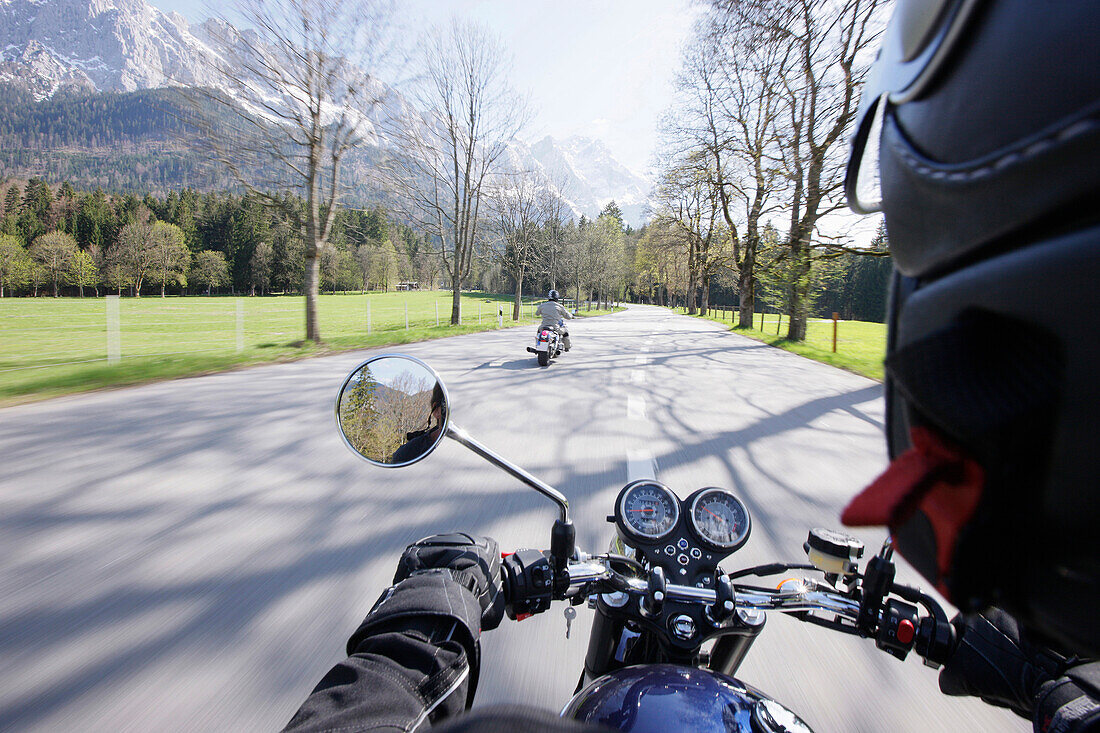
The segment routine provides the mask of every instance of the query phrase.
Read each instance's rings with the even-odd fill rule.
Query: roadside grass
[[[462,324],[450,326],[451,296],[450,291],[417,291],[413,292],[321,295],[317,309],[323,344],[304,342],[304,300],[301,296],[124,298],[119,301],[121,362],[108,365],[106,301],[102,298],[0,298],[0,406],[86,391],[215,372],[262,363],[294,360],[349,350],[425,340],[498,328],[498,309],[503,309],[503,328],[534,323],[533,308],[542,300],[525,298],[520,321],[511,321],[513,296],[472,292],[462,294]],[[240,350],[238,346],[238,301],[241,308]],[[608,311],[581,311],[581,315],[597,315]]]
[[[773,314],[755,314],[754,327],[750,329],[735,326],[737,313],[726,310],[705,316],[695,316],[720,323],[734,332],[811,359],[844,369],[881,382],[884,378],[883,361],[886,350],[886,325],[880,323],[853,321],[839,321],[837,329],[837,353],[832,353],[833,323],[831,319],[810,319],[807,329],[807,339],[803,342],[788,341],[785,337],[790,318]],[[686,308],[673,308],[675,312],[686,315]]]

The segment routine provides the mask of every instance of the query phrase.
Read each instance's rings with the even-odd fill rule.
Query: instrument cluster
[[[701,488],[682,501],[666,486],[654,480],[643,478],[624,487],[617,498],[614,518],[622,541],[643,554],[650,563],[661,565],[678,582],[705,587],[713,583],[713,572],[720,560],[743,546],[750,535],[751,521],[747,508],[732,492],[716,487]]]

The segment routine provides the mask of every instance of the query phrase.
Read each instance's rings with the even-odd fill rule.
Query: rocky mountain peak
[[[49,98],[62,90],[84,92],[127,92],[173,85],[220,86],[216,74],[210,70],[219,55],[217,50],[248,36],[219,18],[192,25],[179,13],[164,13],[143,0],[0,0],[0,84],[15,85],[27,90],[37,101]],[[558,140],[548,136],[532,145],[517,142],[507,154],[513,169],[541,171],[547,184],[570,205],[576,215],[595,216],[612,198],[620,205],[628,221],[636,225],[643,220],[649,183],[619,163],[601,140],[579,136]],[[366,136],[371,145],[386,146],[385,136],[377,133],[396,121],[416,121],[420,117],[403,96],[374,79],[385,100],[367,115]]]
[[[48,97],[60,89],[73,86],[101,91],[131,91],[162,86],[172,83],[202,83],[208,81],[203,60],[211,53],[209,48],[192,34],[186,20],[178,14],[167,15],[141,0],[3,0],[0,6],[0,61],[4,66],[0,81],[24,82],[38,98]],[[27,65],[28,53],[34,68],[19,70],[13,67]]]

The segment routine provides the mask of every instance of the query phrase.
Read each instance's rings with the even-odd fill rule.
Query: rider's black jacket
[[[391,457],[390,462],[396,464],[406,463],[419,457],[428,451],[436,441],[437,435],[433,435],[433,430],[426,430],[415,436],[410,439],[398,448]]]
[[[348,642],[348,657],[329,671],[287,725],[287,731],[412,731],[428,722],[434,730],[477,733],[554,731],[573,732],[601,730],[554,716],[551,712],[518,707],[490,708],[469,714],[459,715],[472,703],[477,684],[480,660],[479,638],[481,609],[473,594],[445,572],[416,575],[386,590]],[[445,717],[449,721],[441,728],[436,728]]]
[[[551,712],[519,707],[489,708],[462,714],[473,702],[480,665],[480,607],[474,595],[445,572],[415,575],[386,590],[348,642],[348,657],[329,671],[287,725],[287,731],[412,731],[425,725],[449,733],[548,732],[579,733],[605,729],[555,717]],[[1083,733],[1100,730],[1100,667],[1086,664],[1043,686],[1035,712],[1034,729],[1038,733]]]

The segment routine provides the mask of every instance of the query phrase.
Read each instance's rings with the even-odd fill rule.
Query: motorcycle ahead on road
[[[450,421],[448,398],[437,418],[434,442],[425,442],[412,460],[392,460],[408,425],[422,425],[435,389],[447,391],[432,368],[408,356],[384,355],[363,362],[344,382],[336,406],[338,424],[348,446],[372,464],[389,467],[408,465],[430,454],[446,435],[554,501],[561,514],[552,527],[548,550],[520,549],[502,558],[502,580],[508,617],[518,621],[562,603],[568,624],[583,603],[596,612],[576,695],[562,708],[561,716],[625,731],[732,731],[750,733],[811,730],[794,712],[733,676],[765,625],[767,611],[779,612],[827,629],[874,640],[878,648],[902,660],[913,650],[933,668],[947,661],[955,647],[955,632],[939,602],[918,589],[896,582],[890,541],[860,569],[864,546],[854,537],[824,529],[811,529],[804,547],[809,563],[773,563],[724,572],[718,565],[746,544],[752,524],[748,509],[734,493],[719,487],[703,487],[681,501],[667,486],[647,478],[624,485],[607,520],[617,527],[609,552],[589,555],[576,548],[568,501],[558,490],[497,455]],[[773,588],[749,584],[743,579],[788,574],[799,571]]]
[[[556,327],[550,326],[541,326],[536,336],[534,347],[527,347],[528,352],[535,353],[539,366],[547,366],[551,359],[561,355],[563,347],[560,331],[561,325]]]

